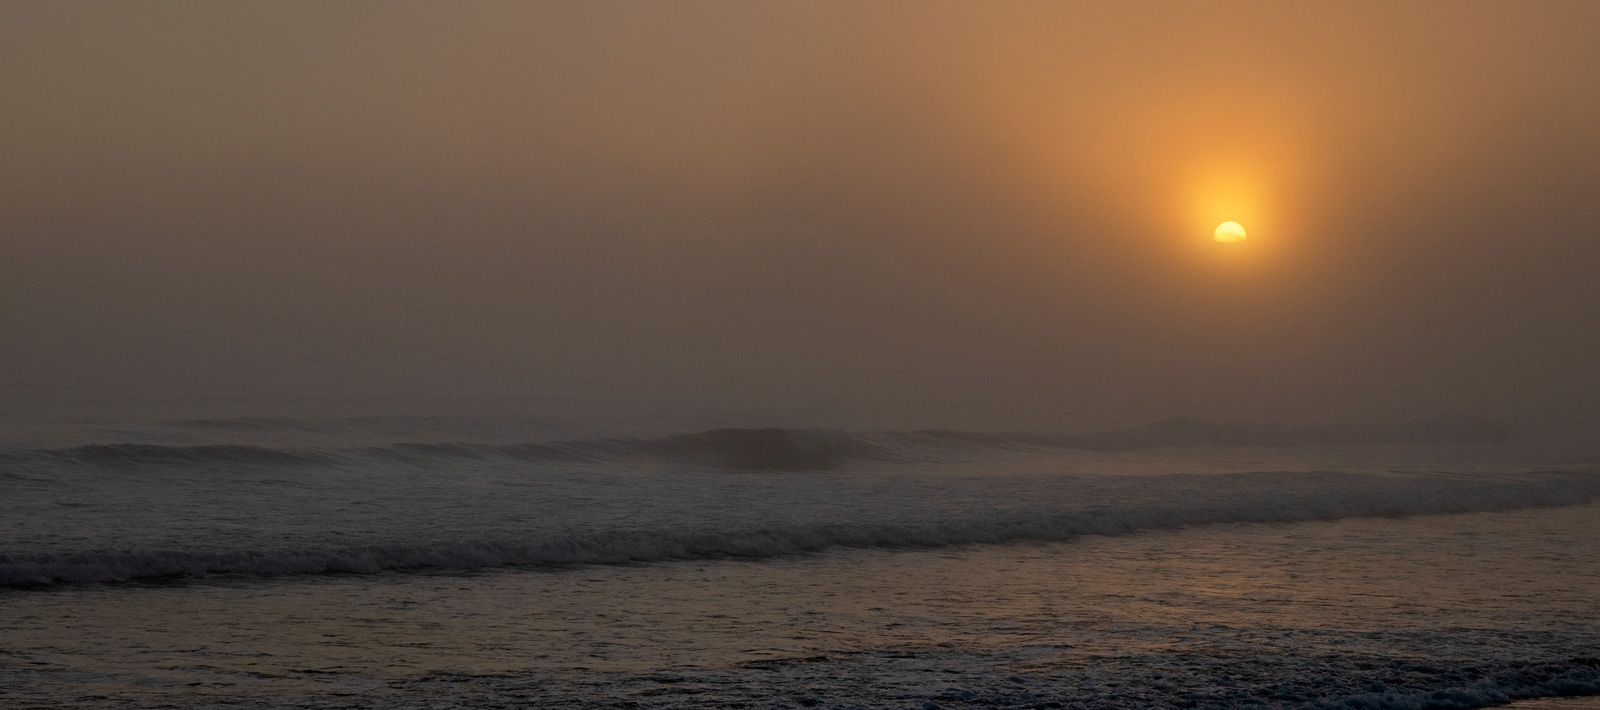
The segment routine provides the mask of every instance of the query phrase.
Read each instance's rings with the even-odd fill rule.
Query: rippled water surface
[[[1471,707],[1600,692],[1600,481],[1590,457],[1513,445],[1206,446],[1094,452],[1022,443],[959,446],[906,434],[848,435],[809,431],[625,440],[569,447],[583,460],[552,458],[550,445],[479,448],[372,444],[324,429],[300,442],[273,422],[270,442],[211,437],[155,444],[13,445],[0,472],[7,499],[0,544],[0,706],[11,707],[979,707]],[[739,461],[777,462],[759,471],[718,459],[733,445]]]
[[[853,550],[770,561],[703,561],[446,574],[335,575],[282,580],[220,579],[201,583],[97,586],[3,592],[8,702],[225,704],[251,698],[282,706],[404,706],[424,700],[475,706],[529,702],[605,706],[622,704],[919,706],[949,696],[997,705],[1096,700],[1111,705],[1272,696],[1263,689],[1291,684],[1307,697],[1434,690],[1440,675],[1533,662],[1557,664],[1575,692],[1600,690],[1593,665],[1572,664],[1600,647],[1600,505],[1522,511],[1284,524],[1236,524],[1049,543],[974,546],[922,551]],[[1444,678],[1490,702],[1530,690],[1511,683]]]

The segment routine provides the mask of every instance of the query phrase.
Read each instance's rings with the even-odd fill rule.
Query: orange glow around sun
[[[1262,191],[1257,185],[1260,179],[1253,179],[1242,171],[1210,171],[1195,178],[1187,220],[1199,234],[1210,234],[1215,242],[1232,244],[1246,241],[1246,232],[1242,224],[1258,225],[1267,220]]]

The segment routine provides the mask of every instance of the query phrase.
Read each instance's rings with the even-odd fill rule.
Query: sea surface
[[[1600,460],[1591,449],[1522,437],[1420,436],[1414,426],[1386,439],[1367,430],[1239,428],[1180,421],[1111,436],[731,427],[707,419],[473,415],[181,416],[153,415],[10,417],[0,426],[0,707],[583,708],[1461,708],[1600,693]]]

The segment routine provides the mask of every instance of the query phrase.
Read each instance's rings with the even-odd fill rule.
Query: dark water
[[[1600,693],[1600,507],[1600,476],[1592,456],[1435,427],[1386,438],[1363,430],[1165,426],[1162,440],[910,432],[629,428],[555,417],[176,418],[32,427],[0,452],[0,583],[0,706],[536,707],[1476,707],[1520,698]]]

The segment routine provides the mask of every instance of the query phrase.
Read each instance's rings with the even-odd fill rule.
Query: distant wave
[[[593,531],[527,541],[475,540],[425,545],[381,545],[338,549],[246,550],[222,552],[128,551],[51,554],[0,554],[0,585],[50,584],[68,582],[109,582],[170,576],[191,577],[219,574],[284,575],[339,572],[362,573],[412,569],[467,569],[515,565],[606,564],[684,559],[740,558],[757,559],[845,547],[897,549],[1034,541],[1062,541],[1085,535],[1108,535],[1200,524],[1286,522],[1365,516],[1434,514],[1584,504],[1600,493],[1600,473],[1550,473],[1520,480],[1393,478],[1326,472],[1305,474],[1239,474],[1257,476],[1345,476],[1350,485],[1312,495],[1281,494],[1193,507],[1167,506],[1116,509],[1011,511],[910,524],[836,524],[767,529],[715,530]]]
[[[1489,421],[1463,417],[1427,420],[1391,425],[1290,426],[1241,422],[1216,423],[1190,419],[1171,419],[1134,429],[1094,434],[1006,432],[965,432],[945,430],[855,433],[834,430],[762,428],[727,428],[665,437],[630,439],[590,439],[521,444],[411,443],[345,448],[280,448],[240,445],[172,446],[140,444],[118,444],[0,453],[0,464],[69,463],[117,467],[223,464],[298,465],[354,463],[376,460],[419,463],[434,461],[501,460],[576,462],[644,460],[762,471],[821,471],[835,469],[852,460],[903,461],[937,460],[963,450],[976,452],[991,448],[1048,447],[1093,450],[1131,450],[1163,447],[1390,443],[1468,444],[1501,441],[1507,434],[1504,426]],[[289,426],[277,420],[206,420],[208,426]]]
[[[0,463],[74,463],[116,467],[150,465],[189,465],[235,463],[282,465],[300,465],[335,462],[339,458],[331,454],[310,450],[281,449],[241,445],[170,446],[141,444],[109,444],[56,449],[0,453]]]
[[[224,418],[177,420],[166,422],[167,426],[189,429],[237,432],[285,431],[320,433],[331,428],[325,421],[313,420],[303,420],[285,417],[234,417]],[[407,417],[408,420],[422,419],[417,417]]]
[[[836,468],[847,460],[891,457],[888,448],[841,431],[772,429],[719,429],[696,433],[645,439],[597,439],[508,445],[453,443],[400,443],[383,446],[332,448],[280,448],[240,445],[172,446],[140,444],[116,444],[0,453],[0,464],[72,464],[120,467],[243,464],[292,466],[370,463],[376,461],[419,463],[498,459],[543,462],[604,462],[624,460],[646,460],[751,470],[784,471],[826,470]]]
[[[1094,450],[1128,450],[1175,446],[1228,445],[1378,444],[1387,443],[1450,444],[1490,443],[1504,441],[1510,430],[1501,423],[1473,417],[1442,417],[1394,424],[1366,424],[1350,423],[1320,426],[1266,424],[1238,421],[1222,423],[1186,418],[1171,418],[1138,428],[1093,434],[1009,433],[980,433],[939,430],[926,430],[919,433],[963,441],[999,443],[1022,443]]]

